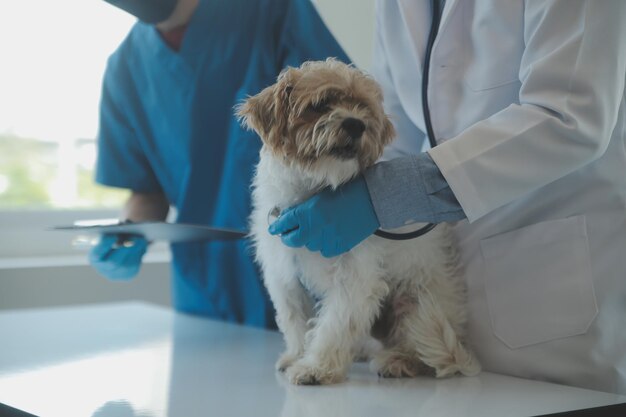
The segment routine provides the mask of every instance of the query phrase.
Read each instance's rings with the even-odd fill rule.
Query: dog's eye
[[[309,108],[310,110],[317,113],[324,113],[330,110],[330,105],[328,100],[321,100],[321,101],[309,104]]]

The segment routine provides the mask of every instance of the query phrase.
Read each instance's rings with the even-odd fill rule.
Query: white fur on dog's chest
[[[282,210],[306,200],[320,189],[320,180],[306,176],[283,163],[264,149],[261,155],[255,178],[253,195],[254,207],[252,227],[255,236],[274,241],[273,249],[277,259],[291,259],[299,271],[299,278],[304,287],[316,297],[320,297],[334,286],[340,285],[336,277],[347,277],[344,279],[359,279],[358,275],[362,272],[372,273],[372,269],[381,270],[384,279],[390,284],[403,279],[417,279],[415,272],[428,269],[430,265],[440,265],[446,254],[441,252],[442,243],[449,239],[445,230],[446,226],[442,224],[429,233],[419,238],[405,241],[392,241],[373,235],[345,254],[332,258],[324,258],[319,252],[311,252],[304,248],[290,248],[281,244],[279,236],[272,236],[266,231],[269,226],[268,214],[275,206]],[[346,174],[335,167],[338,177]]]
[[[343,279],[359,279],[359,274],[365,269],[368,273],[373,269],[379,270],[379,274],[388,285],[393,286],[405,280],[420,281],[434,275],[429,270],[435,265],[441,265],[444,260],[445,254],[440,251],[436,250],[447,239],[445,225],[441,225],[438,230],[430,235],[407,241],[391,241],[373,235],[348,252],[337,257],[331,258],[325,258],[316,252],[311,252],[306,249],[297,249],[285,248],[292,252],[299,271],[299,278],[305,288],[318,298],[334,287],[340,286]]]

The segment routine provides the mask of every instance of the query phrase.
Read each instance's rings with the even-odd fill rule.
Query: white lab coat
[[[486,370],[607,391],[626,393],[626,13],[626,0],[446,0],[439,34],[432,51],[429,93],[430,110],[438,146],[429,151],[469,218],[456,226],[468,288],[470,341]],[[377,39],[372,72],[383,86],[387,108],[397,127],[398,137],[387,152],[387,157],[418,153],[426,139],[421,100],[422,65],[431,21],[430,0],[378,0],[377,5]]]

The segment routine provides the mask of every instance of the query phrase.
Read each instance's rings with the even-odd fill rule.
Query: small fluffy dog
[[[283,245],[279,237],[268,234],[268,215],[276,206],[282,210],[302,202],[325,187],[335,188],[355,177],[378,159],[394,135],[394,128],[383,110],[381,89],[371,76],[333,59],[321,62],[307,62],[299,68],[289,68],[281,73],[276,84],[249,98],[237,108],[237,113],[245,125],[257,132],[263,140],[259,163],[253,183],[253,213],[251,219],[251,232],[266,286],[276,309],[278,325],[284,336],[287,348],[276,365],[295,384],[330,384],[344,380],[359,348],[373,334],[383,345],[373,356],[372,367],[383,377],[409,377],[434,370],[438,378],[460,372],[469,376],[478,373],[481,367],[462,342],[466,314],[464,286],[457,273],[457,256],[447,226],[442,224],[422,237],[407,241],[391,241],[373,235],[343,255],[328,259],[305,248],[294,249]]]

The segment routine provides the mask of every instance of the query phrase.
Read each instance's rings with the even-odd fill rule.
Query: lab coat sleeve
[[[519,74],[521,85],[518,104],[514,104],[488,118],[473,125],[454,138],[428,151],[442,172],[471,222],[502,206],[507,204],[592,162],[604,153],[616,124],[620,102],[623,94],[626,70],[626,1],[620,0],[526,0],[525,4],[524,31],[525,51],[522,57]]]
[[[124,74],[117,70],[118,65],[109,65],[106,71],[101,94],[99,129],[97,141],[98,151],[95,173],[95,181],[100,184],[115,187],[130,189],[134,191],[148,193],[161,192],[161,188],[132,127],[128,116],[139,110],[123,107],[124,99],[119,93],[123,92],[130,93],[132,87],[119,85],[128,79]],[[113,58],[109,62],[116,62]]]
[[[426,136],[410,119],[406,113],[396,91],[396,87],[391,75],[388,65],[389,60],[385,50],[381,29],[383,27],[380,19],[383,14],[379,9],[381,6],[380,2],[376,2],[376,26],[372,61],[371,74],[381,86],[384,96],[384,106],[385,110],[396,130],[396,136],[393,142],[385,148],[382,160],[388,160],[399,157],[415,154],[416,150],[422,149]]]
[[[280,69],[290,66],[299,67],[303,62],[311,60],[324,60],[330,57],[336,58],[350,64],[350,59],[325,24],[310,0],[288,0],[286,4],[286,14],[283,20],[283,28],[280,41],[279,63]]]

